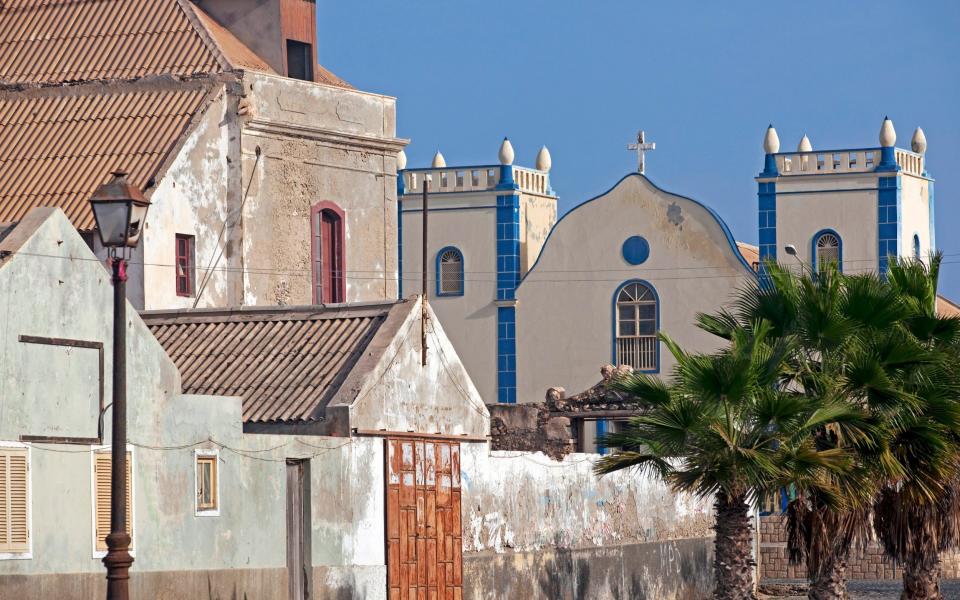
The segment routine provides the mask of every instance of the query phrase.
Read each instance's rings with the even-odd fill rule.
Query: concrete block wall
[[[787,544],[786,517],[781,515],[761,516],[760,535],[760,563],[761,579],[806,579],[804,564],[790,565]],[[902,569],[886,556],[878,543],[872,542],[866,549],[852,551],[848,566],[848,578],[855,580],[898,580],[902,578]],[[942,557],[942,577],[951,579],[960,577],[960,553],[951,553]]]

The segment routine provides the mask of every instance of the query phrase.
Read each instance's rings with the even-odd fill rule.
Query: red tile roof
[[[262,59],[224,27],[197,6],[188,2],[187,4],[196,16],[197,20],[205,30],[232,69],[247,70],[252,70],[275,74],[274,70]]]
[[[176,0],[6,0],[0,9],[0,83],[46,83],[80,81],[98,79],[127,79],[159,74],[187,75],[222,71],[216,54],[191,21],[183,5]]]
[[[93,229],[94,223],[88,200],[93,191],[110,178],[110,172],[120,167],[129,172],[131,181],[142,190],[156,174],[208,94],[210,88],[198,85],[167,87],[128,84],[120,86],[80,86],[67,89],[49,88],[17,92],[0,92],[0,222],[17,221],[35,206],[56,206],[62,208],[78,229]]]

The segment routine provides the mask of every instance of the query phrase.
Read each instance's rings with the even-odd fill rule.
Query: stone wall
[[[487,408],[490,414],[491,446],[493,450],[528,451],[533,452],[540,451],[556,460],[560,460],[566,455],[575,451],[574,442],[569,418],[552,416],[547,404],[488,404]]]
[[[804,564],[789,565],[787,545],[786,517],[781,515],[761,516],[760,535],[760,561],[761,579],[806,579]],[[898,580],[902,578],[902,570],[891,560],[885,556],[878,543],[871,543],[866,549],[854,550],[849,561],[848,578],[858,580]],[[942,559],[942,576],[947,579],[960,578],[960,553],[952,553]]]

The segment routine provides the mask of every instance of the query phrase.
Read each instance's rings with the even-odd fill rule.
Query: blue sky
[[[635,156],[625,149],[641,127],[658,146],[648,160],[647,175],[661,187],[705,202],[717,210],[740,240],[756,242],[756,174],[763,167],[762,138],[768,122],[777,126],[783,149],[793,149],[805,132],[817,149],[874,146],[884,114],[895,120],[899,146],[908,148],[913,128],[923,126],[928,140],[928,169],[936,180],[937,243],[947,255],[942,289],[960,300],[960,239],[951,234],[960,217],[956,199],[960,181],[960,61],[960,1],[909,1],[718,2],[595,0],[491,0],[380,0],[318,1],[320,62],[359,88],[398,97],[398,135],[413,140],[407,150],[410,166],[426,166],[439,147],[450,164],[494,164],[501,137],[510,136],[520,164],[532,166],[539,146],[546,143],[553,157],[552,185],[560,195],[561,212],[603,192],[635,167]]]

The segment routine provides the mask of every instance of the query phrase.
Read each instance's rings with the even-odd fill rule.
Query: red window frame
[[[327,201],[320,201],[311,208],[311,251],[313,302],[317,304],[345,303],[345,213],[337,204]]]
[[[195,290],[195,236],[183,234],[176,234],[175,239],[175,258],[176,292],[178,296],[185,297],[193,297]]]

